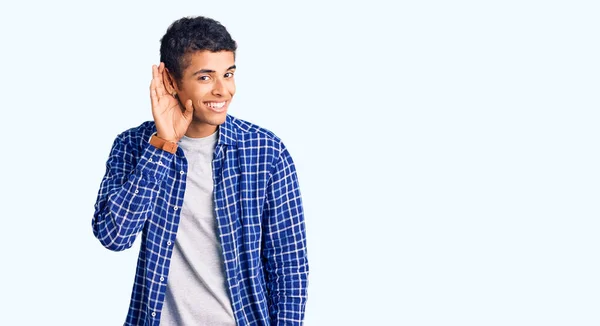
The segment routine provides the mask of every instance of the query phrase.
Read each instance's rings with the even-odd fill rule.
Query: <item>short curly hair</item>
[[[190,63],[187,59],[187,55],[194,52],[207,50],[212,52],[229,51],[236,53],[237,45],[225,27],[219,22],[211,18],[200,16],[193,17],[184,17],[172,23],[168,28],[165,34],[161,39],[160,54],[160,59],[176,81],[179,82],[183,76],[183,72]]]

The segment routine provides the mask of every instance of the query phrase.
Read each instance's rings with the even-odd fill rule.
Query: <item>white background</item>
[[[320,1],[279,2],[175,1],[154,2],[104,1],[14,1],[0,5],[1,154],[0,299],[0,325],[122,325],[127,311],[139,244],[124,252],[109,252],[93,237],[91,225],[93,207],[113,139],[118,133],[151,118],[148,90],[152,65],[159,61],[159,41],[169,24],[182,16],[205,15],[223,22],[239,45],[236,76],[238,91],[229,113],[272,130],[284,140],[296,162],[304,199],[311,271],[306,326],[335,325],[599,325],[600,286],[599,241],[599,164],[600,8],[595,1],[387,1]]]

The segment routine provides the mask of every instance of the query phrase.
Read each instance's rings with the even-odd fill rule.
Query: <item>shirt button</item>
[[[184,171],[180,171],[180,174],[183,175],[184,173]]]
[[[153,162],[152,158],[149,158],[148,160],[149,162]]]
[[[164,165],[163,164],[162,161],[159,161],[158,164],[160,166]]]
[[[177,211],[178,209],[178,207],[174,207],[174,210]]]
[[[160,281],[164,281],[164,277],[160,277]]]
[[[137,189],[133,192],[137,194],[138,192],[139,194],[139,189],[138,191]]]
[[[156,315],[156,312],[152,312],[151,315],[153,317],[157,316]]]
[[[168,245],[170,246],[172,243],[171,241],[168,241],[167,244]]]

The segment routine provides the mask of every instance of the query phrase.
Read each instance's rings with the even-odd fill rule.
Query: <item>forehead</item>
[[[197,51],[186,54],[184,61],[185,62],[184,75],[191,74],[199,70],[210,70],[218,72],[223,72],[235,64],[235,57],[233,52],[229,51],[224,51],[214,52],[203,50],[205,51]]]

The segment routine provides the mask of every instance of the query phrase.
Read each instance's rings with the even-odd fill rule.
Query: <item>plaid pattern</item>
[[[226,275],[233,309],[238,325],[301,325],[304,317],[308,270],[303,209],[294,163],[283,143],[273,133],[243,120],[228,116],[226,122],[220,126],[213,162],[214,196],[215,211],[223,253]],[[131,247],[138,233],[142,232],[141,245],[130,305],[125,325],[158,325],[166,288],[170,259],[175,241],[186,184],[187,162],[181,149],[174,154],[155,148],[148,143],[148,139],[156,131],[154,123],[150,121],[122,133],[115,140],[107,162],[107,169],[100,186],[92,222],[93,233],[106,248],[117,252]]]

